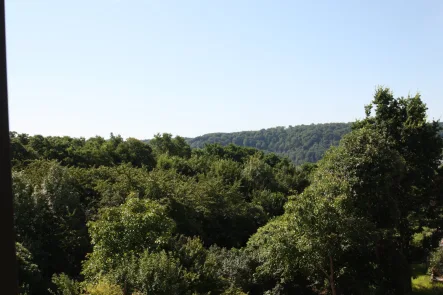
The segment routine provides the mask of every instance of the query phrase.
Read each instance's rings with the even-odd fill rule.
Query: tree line
[[[139,140],[111,135],[110,139],[30,136],[11,132],[17,259],[19,266],[19,283],[22,294],[58,294],[69,295],[92,294],[407,294],[411,293],[410,264],[427,256],[437,246],[442,222],[443,169],[441,165],[443,144],[439,123],[426,121],[426,106],[419,97],[395,98],[388,88],[379,88],[372,101],[365,109],[365,119],[355,122],[337,146],[329,148],[320,162],[296,166],[289,158],[248,147],[211,143],[195,149],[183,138],[159,133],[147,144]],[[434,253],[433,267],[443,262]]]
[[[314,163],[321,159],[325,152],[329,147],[338,145],[341,138],[351,130],[351,123],[329,123],[325,124],[316,124],[295,126],[270,128],[257,131],[248,131],[229,133],[213,133],[187,139],[192,148],[200,148],[209,143],[218,143],[222,145],[234,144],[236,145],[255,148],[268,152],[272,152],[284,156],[289,157],[295,164],[299,165],[308,162]]]
[[[353,123],[326,123],[324,124],[315,124],[294,126],[282,127],[284,126],[258,130],[260,131],[247,131],[228,133],[213,133],[186,139],[192,148],[200,148],[209,143],[218,143],[224,146],[231,144],[242,146],[256,148],[268,152],[275,153],[284,157],[290,158],[297,166],[307,162],[314,163],[320,160],[328,149],[332,146],[337,146],[343,136],[350,132]],[[443,138],[443,131],[439,133]],[[439,124],[443,127],[443,123]]]

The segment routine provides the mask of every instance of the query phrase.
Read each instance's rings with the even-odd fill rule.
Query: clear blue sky
[[[6,0],[10,120],[11,130],[30,134],[82,136],[87,137],[98,135],[108,137],[111,132],[127,137],[150,138],[159,131],[190,137],[212,132],[227,132],[323,122],[347,122],[363,116],[365,106],[371,99],[376,85],[390,86],[396,96],[406,96],[419,90],[428,106],[430,119],[443,119],[443,0],[354,1],[257,1],[128,0]]]

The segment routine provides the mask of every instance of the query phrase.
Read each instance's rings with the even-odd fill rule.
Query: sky
[[[216,132],[231,132],[303,124],[353,121],[364,116],[364,105],[370,102],[378,84],[390,87],[396,96],[414,95],[418,91],[429,108],[429,119],[443,119],[443,0],[421,0],[359,1],[353,0],[331,1],[189,0],[69,0],[6,0],[7,51],[9,92],[10,129],[22,133],[61,136],[90,137],[98,135],[107,138],[112,133],[141,139],[152,138],[154,134],[163,132],[189,137]]]

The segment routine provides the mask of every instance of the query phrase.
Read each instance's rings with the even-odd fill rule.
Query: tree
[[[30,292],[32,293],[36,293],[44,291],[44,288],[41,288],[39,285],[41,278],[41,273],[37,265],[33,263],[33,258],[31,253],[21,244],[16,242],[16,252],[18,268],[18,278],[19,290],[21,294],[26,294]]]
[[[80,197],[74,185],[73,180],[67,168],[61,166],[53,162],[39,161],[28,166],[26,170],[13,173],[14,210],[15,228],[17,235],[17,240],[32,253],[35,264],[39,265],[42,276],[41,285],[44,286],[50,282],[52,274],[58,272],[65,272],[71,275],[79,275],[82,260],[89,248],[84,212],[80,202]]]
[[[376,92],[373,101],[365,107],[366,118],[354,124],[353,129],[370,128],[378,131],[404,159],[406,164],[404,177],[397,189],[401,199],[399,203],[400,222],[398,228],[400,232],[401,244],[407,254],[413,231],[410,224],[422,226],[421,220],[427,220],[423,217],[429,210],[430,198],[437,168],[440,164],[442,154],[443,140],[439,134],[441,127],[437,121],[428,122],[426,116],[427,107],[423,102],[419,94],[405,98],[401,97],[396,99],[390,89],[379,87]]]
[[[134,138],[128,138],[126,141],[119,143],[117,147],[115,148],[116,160],[115,162],[120,163],[131,163],[134,167],[140,167],[145,166],[146,168],[151,169],[155,166],[155,160],[150,146],[146,144],[141,141]]]
[[[156,251],[160,249],[168,242],[176,224],[166,214],[165,208],[156,202],[151,200],[141,200],[135,197],[129,197],[125,203],[117,207],[104,208],[96,221],[90,221],[88,225],[93,247],[93,251],[84,265],[83,273],[87,277],[89,281],[95,281],[103,274],[109,273],[125,260],[133,254],[140,254],[145,250]]]
[[[186,293],[187,288],[182,269],[178,260],[172,257],[164,251],[156,253],[150,253],[147,249],[141,256],[138,265],[138,269],[135,280],[136,282],[136,290],[141,292],[146,295],[151,294],[165,295],[182,294]]]
[[[312,184],[299,196],[290,198],[286,206],[284,215],[268,224],[251,239],[249,246],[270,254],[265,256],[269,261],[267,268],[277,268],[283,277],[294,277],[297,272],[302,272],[314,283],[326,280],[333,294],[344,293],[365,293],[375,284],[383,285],[383,289],[378,291],[387,293],[393,290],[399,294],[406,294],[410,285],[410,276],[395,278],[398,272],[389,273],[394,269],[384,269],[383,259],[387,257],[377,253],[377,245],[389,245],[395,242],[395,227],[398,222],[398,196],[395,192],[397,185],[401,181],[404,163],[403,159],[377,131],[363,128],[344,137],[338,148],[331,149],[319,163],[312,178]],[[383,255],[401,255],[401,251],[395,248]],[[378,264],[382,270],[378,275],[373,266]],[[392,284],[385,287],[386,278]],[[403,285],[398,286],[397,281],[402,281]],[[383,256],[377,261],[377,254]]]
[[[191,149],[189,145],[185,140],[185,139],[179,136],[172,138],[172,135],[168,133],[163,133],[162,135],[156,134],[153,139],[148,142],[153,148],[156,153],[161,154],[166,154],[170,156],[176,156],[184,158],[189,158],[191,155]]]
[[[306,273],[302,273],[299,263],[301,254],[295,242],[298,238],[286,218],[279,216],[269,222],[258,230],[249,240],[245,251],[252,261],[256,263],[252,268],[252,276],[254,284],[251,289],[255,291],[253,294],[315,294],[308,286],[312,284],[312,281],[307,281]]]
[[[267,164],[264,160],[262,160],[259,154],[255,154],[248,159],[245,164],[242,173],[243,178],[245,181],[245,186],[250,194],[254,190],[262,190],[266,188],[274,189],[277,184],[276,183],[271,166]]]
[[[353,215],[345,207],[346,197],[338,195],[326,197],[319,192],[308,190],[302,198],[295,199],[288,207],[288,214],[284,217],[289,218],[290,228],[294,229],[296,247],[299,253],[298,262],[301,271],[307,275],[314,282],[318,279],[327,280],[333,295],[338,294],[337,288],[341,286],[355,291],[368,289],[369,282],[362,281],[357,270],[365,267],[369,268],[369,260],[361,260],[357,257],[369,258],[368,251],[374,243],[373,232],[373,225],[364,218]],[[351,280],[343,282],[342,276],[358,280],[358,285],[349,286]]]
[[[29,138],[28,135],[24,134],[18,134],[15,132],[10,132],[11,157],[12,166],[14,167],[22,165],[26,162],[36,157],[36,155],[34,154],[26,147],[29,142]]]
[[[49,289],[49,293],[55,295],[81,295],[82,293],[82,288],[80,283],[70,278],[70,277],[63,273],[59,274],[61,275],[53,275],[52,280],[52,282],[55,286],[57,290],[55,292]]]

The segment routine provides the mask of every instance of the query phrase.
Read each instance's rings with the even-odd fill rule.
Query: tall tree
[[[426,114],[427,108],[421,99],[420,93],[413,96],[395,98],[390,89],[379,87],[376,92],[373,101],[365,107],[366,116],[364,120],[358,121],[353,125],[353,129],[370,128],[378,131],[389,141],[391,146],[404,158],[406,165],[406,172],[397,189],[397,193],[401,197],[399,204],[400,222],[398,228],[401,238],[401,245],[407,254],[413,232],[410,224],[422,226],[421,222],[426,219],[421,217],[427,214],[431,201],[432,190],[436,172],[442,158],[443,141],[440,135],[441,125],[435,121],[428,121]]]
[[[78,275],[81,267],[81,262],[89,248],[89,244],[85,222],[85,217],[80,199],[80,195],[73,184],[73,180],[67,168],[61,166],[54,162],[34,162],[23,171],[13,173],[13,183],[15,214],[15,228],[17,235],[17,240],[32,253],[34,262],[40,267],[42,277],[41,284],[45,285],[49,282],[53,273],[60,272],[65,272],[71,275]]]
[[[265,261],[269,259],[265,266],[278,269],[285,280],[299,272],[304,273],[313,283],[327,281],[332,294],[367,294],[371,288],[376,288],[379,294],[407,294],[410,290],[410,278],[407,273],[402,272],[404,260],[401,251],[393,247],[386,253],[378,250],[377,244],[386,248],[395,243],[395,228],[399,221],[399,202],[396,188],[404,172],[404,161],[397,151],[391,148],[390,143],[378,131],[365,128],[361,128],[344,137],[338,148],[331,149],[321,161],[314,173],[311,185],[300,195],[289,200],[285,208],[285,213],[282,217],[270,222],[250,240],[249,246],[256,248]],[[392,256],[399,259],[394,266],[389,263]]]

